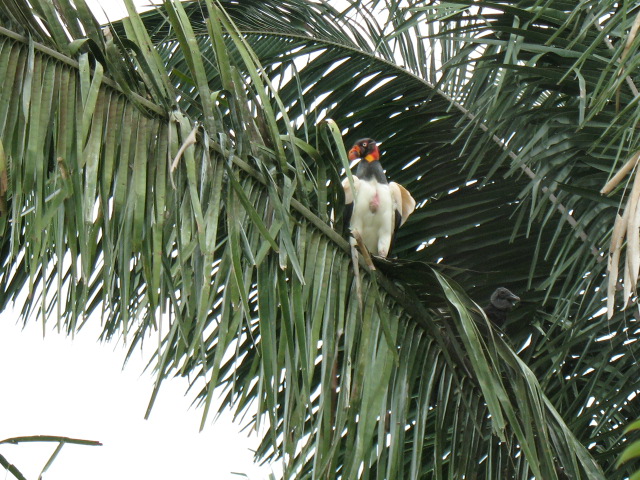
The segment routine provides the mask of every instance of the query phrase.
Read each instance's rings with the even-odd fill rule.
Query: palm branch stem
[[[26,480],[26,479],[19,470],[4,457],[5,456],[0,455],[0,464],[17,479],[20,480]]]
[[[33,48],[62,62],[76,69],[80,69],[78,62],[57,51],[37,42],[33,42]],[[130,96],[135,100],[162,117],[165,117],[164,110],[160,107],[142,96],[134,92],[130,92]],[[29,39],[17,33],[0,26],[0,34],[25,44],[29,45]],[[124,93],[118,84],[106,76],[104,76],[102,81],[105,84],[121,93]]]

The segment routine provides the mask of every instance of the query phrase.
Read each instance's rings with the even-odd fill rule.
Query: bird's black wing
[[[507,318],[507,311],[497,308],[492,303],[482,308],[491,325],[487,325],[484,321],[476,322],[481,333],[486,336],[490,335],[492,329],[496,332],[503,338],[507,338],[504,328]]]
[[[353,212],[355,192],[358,192],[359,182],[358,176],[352,175],[354,192],[352,190],[352,185],[348,178],[343,179],[342,184],[345,197],[345,202],[342,219],[343,235],[349,237],[350,235],[350,225]]]
[[[494,305],[490,304],[483,308],[484,311],[489,320],[496,326],[501,327],[504,325],[507,319],[507,312],[503,310],[496,308]]]
[[[350,203],[346,204],[345,203],[343,215],[342,228],[343,236],[350,236],[350,224],[354,206],[353,202]]]

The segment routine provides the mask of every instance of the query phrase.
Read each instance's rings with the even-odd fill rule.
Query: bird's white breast
[[[375,181],[360,181],[355,200],[351,223],[351,229],[359,232],[368,250],[374,254],[387,256],[394,228],[394,211],[392,195],[388,184],[381,184]]]

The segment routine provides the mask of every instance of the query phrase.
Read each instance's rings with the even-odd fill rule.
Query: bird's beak
[[[519,302],[520,302],[520,298],[516,295],[515,294],[511,294],[510,298],[509,298],[512,304],[513,305],[514,305]]]
[[[360,146],[356,145],[352,147],[352,149],[348,152],[348,156],[349,160],[355,160],[361,158],[361,151]]]

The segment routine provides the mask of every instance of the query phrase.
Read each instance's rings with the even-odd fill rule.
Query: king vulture
[[[353,190],[349,178],[345,178],[342,183],[345,195],[345,205],[344,222],[351,232],[359,234],[369,252],[382,257],[387,257],[391,249],[396,231],[406,220],[415,208],[416,202],[407,190],[396,182],[388,182],[379,160],[380,154],[375,140],[367,138],[357,141],[348,154],[350,160],[360,159],[356,172],[353,176]],[[352,236],[350,240],[352,245],[356,245],[356,240]]]

